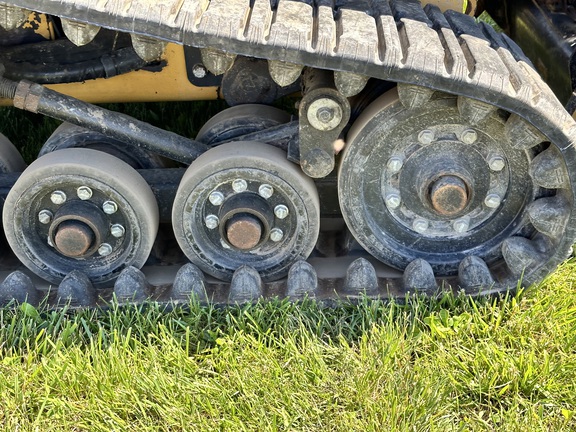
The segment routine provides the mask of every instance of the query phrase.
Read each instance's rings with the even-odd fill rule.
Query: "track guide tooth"
[[[528,209],[529,218],[533,226],[540,232],[554,239],[559,238],[564,232],[570,216],[570,205],[565,199],[560,196],[549,197],[541,198],[531,204]]]
[[[204,48],[206,49],[201,49],[201,55],[204,66],[213,74],[217,76],[221,75],[228,71],[233,65],[236,58],[236,54],[232,54],[226,52],[208,48]]]
[[[294,83],[300,76],[302,74],[303,66],[292,63],[272,60],[268,62],[268,68],[270,75],[276,84],[280,85],[281,87],[285,87],[289,85]]]
[[[490,271],[485,261],[478,257],[474,256],[467,257],[460,263],[458,271],[460,286],[465,289],[474,288],[489,288],[494,284],[494,280],[491,275]]]
[[[318,286],[317,274],[313,266],[306,261],[302,260],[297,262],[290,268],[287,279],[287,289],[286,293],[289,298],[297,299],[307,297],[315,297]]]
[[[416,259],[409,264],[404,271],[403,278],[403,283],[405,290],[414,290],[418,292],[433,293],[437,290],[437,285],[433,270],[430,264],[425,259]]]
[[[570,184],[569,176],[561,154],[555,146],[551,145],[549,148],[538,155],[534,158],[531,164],[529,173],[534,183],[539,186],[550,189],[567,188]]]
[[[19,27],[25,23],[29,16],[31,12],[28,10],[21,8],[5,4],[0,4],[0,27],[4,28],[7,31],[13,30]]]
[[[471,125],[476,125],[482,122],[498,109],[493,105],[477,100],[461,96],[459,96],[457,101],[458,109],[462,118]]]
[[[114,285],[114,294],[119,302],[141,302],[147,299],[149,296],[148,294],[152,288],[146,279],[145,275],[138,269],[132,266],[130,266],[123,270],[120,274]]]
[[[512,114],[506,123],[505,128],[506,137],[513,148],[526,150],[546,141],[546,137],[535,127],[522,118],[515,114]]]
[[[196,265],[189,263],[181,267],[178,271],[175,277],[170,293],[170,298],[176,300],[184,300],[186,301],[193,297],[202,302],[208,301],[205,285],[205,277],[201,270]]]
[[[408,108],[408,109],[421,107],[425,105],[431,98],[434,93],[433,89],[423,87],[415,85],[407,84],[398,84],[398,94],[400,101],[404,107]]]
[[[516,276],[521,276],[524,271],[531,270],[536,267],[542,258],[542,255],[532,240],[521,237],[512,237],[504,240],[502,247],[502,253],[505,261],[512,273]]]
[[[93,306],[97,300],[96,292],[88,277],[82,272],[77,270],[73,270],[63,279],[58,288],[57,293],[57,304],[61,306],[69,305],[74,307],[89,306]]]
[[[350,97],[354,96],[358,94],[363,90],[366,85],[368,81],[369,77],[364,75],[353,73],[341,71],[336,71],[334,74],[335,84],[337,89],[341,93],[346,97]]]
[[[66,36],[71,42],[77,46],[81,46],[86,45],[92,41],[96,36],[100,30],[101,27],[81,22],[65,19],[61,19],[63,30]]]
[[[167,47],[167,43],[153,38],[132,33],[131,38],[133,47],[137,55],[143,60],[147,62],[151,62],[159,60]]]
[[[27,302],[33,305],[37,305],[40,303],[42,296],[35,286],[30,277],[19,271],[11,272],[0,285],[0,305],[7,305],[12,299],[19,303]]]
[[[365,294],[372,296],[378,294],[378,281],[375,269],[369,261],[363,258],[358,258],[350,264],[347,270],[344,285],[344,292],[348,294],[355,295]]]
[[[246,303],[258,300],[263,294],[263,284],[259,274],[253,267],[247,266],[245,265],[238,268],[233,274],[230,286],[230,290],[228,299],[230,303]]]

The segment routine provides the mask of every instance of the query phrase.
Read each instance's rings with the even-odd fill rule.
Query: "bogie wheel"
[[[565,227],[575,208],[570,180],[575,175],[567,171],[576,165],[553,144],[536,141],[527,144],[516,139],[515,131],[520,123],[517,117],[495,109],[487,116],[478,115],[475,122],[462,113],[462,100],[439,92],[421,106],[403,107],[395,89],[383,95],[369,106],[351,128],[339,170],[338,191],[343,216],[353,236],[370,253],[382,262],[405,271],[403,278],[397,282],[404,289],[434,289],[437,284],[461,288],[473,293],[514,289],[518,283],[535,283],[568,256],[574,231]]]
[[[2,134],[0,134],[0,172],[4,173],[13,172],[17,172],[25,170],[26,165],[21,155],[14,145]]]
[[[121,160],[102,152],[88,149],[66,149],[50,153],[38,159],[25,170],[7,196],[3,212],[3,222],[7,239],[14,253],[26,267],[44,279],[57,284],[72,270],[81,270],[90,278],[95,287],[104,287],[127,266],[143,267],[151,249],[158,229],[158,207],[150,187],[136,171]]]
[[[187,170],[179,186],[173,209],[172,218],[176,238],[186,256],[208,274],[224,280],[230,280],[234,271],[242,265],[250,265],[259,272],[263,280],[276,280],[286,275],[291,265],[297,260],[307,258],[314,248],[319,230],[319,199],[314,183],[302,173],[298,166],[286,160],[286,155],[283,151],[266,144],[254,142],[236,142],[215,147],[199,157]]]

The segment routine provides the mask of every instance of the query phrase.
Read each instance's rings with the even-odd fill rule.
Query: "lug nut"
[[[435,133],[431,130],[423,130],[419,133],[418,137],[418,141],[422,144],[427,145],[434,141],[435,137]]]
[[[427,220],[423,219],[415,219],[413,223],[413,228],[416,232],[420,233],[424,233],[428,228],[429,227],[429,223]]]
[[[395,209],[399,207],[401,203],[401,198],[399,194],[395,193],[390,193],[386,195],[385,200],[387,207],[391,209]]]
[[[273,187],[271,185],[267,184],[261,184],[259,188],[259,193],[263,198],[268,199],[273,196],[274,191]]]
[[[274,209],[274,213],[278,219],[285,219],[288,215],[289,214],[289,210],[287,207],[287,206],[280,204],[281,205],[277,205]]]
[[[58,190],[51,193],[50,199],[53,204],[60,205],[65,203],[67,199],[65,192]]]
[[[388,160],[387,167],[389,171],[393,174],[399,172],[403,166],[403,162],[402,158],[395,156],[393,156]]]
[[[44,224],[48,224],[52,221],[53,215],[51,211],[47,210],[41,210],[38,215],[38,220],[39,218],[40,223]]]
[[[492,193],[487,195],[484,201],[485,205],[490,208],[495,208],[499,207],[501,203],[501,199],[499,195],[495,194]]]
[[[109,255],[112,253],[113,249],[111,245],[107,243],[102,243],[98,249],[98,251],[99,255],[104,257]]]
[[[454,220],[453,227],[454,231],[461,233],[468,231],[469,227],[469,218],[462,218],[455,221]]]
[[[108,200],[103,203],[102,208],[104,212],[105,213],[109,215],[113,214],[117,212],[118,208],[117,204],[113,201]]]
[[[213,191],[209,196],[209,202],[215,206],[219,206],[223,203],[224,199],[224,194],[218,191]]]
[[[270,240],[272,240],[274,242],[278,242],[282,240],[284,235],[283,231],[281,229],[277,228],[273,228],[270,233]]]
[[[122,225],[118,224],[113,224],[110,231],[112,236],[116,238],[120,238],[124,236],[125,232],[125,228]]]
[[[88,200],[93,196],[93,192],[90,187],[85,186],[81,186],[77,188],[77,196],[82,200]]]
[[[205,224],[207,228],[211,230],[217,228],[219,224],[219,218],[215,215],[209,214],[211,215],[207,215],[205,219]]]
[[[466,144],[473,144],[477,139],[477,134],[475,130],[471,129],[466,129],[461,133],[460,140]]]
[[[237,179],[233,181],[232,186],[233,190],[237,193],[243,192],[246,191],[248,186],[246,181],[242,179]]]
[[[505,161],[503,157],[499,156],[493,156],[489,158],[488,163],[489,166],[492,171],[499,172],[503,170],[505,166]]]

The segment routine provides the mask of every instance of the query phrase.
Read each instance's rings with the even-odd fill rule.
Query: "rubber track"
[[[561,150],[568,164],[575,165],[574,144],[576,137],[576,124],[513,41],[484,25],[477,26],[471,17],[450,11],[443,14],[435,7],[422,8],[418,1],[383,1],[361,2],[337,0],[334,7],[330,1],[250,0],[16,0],[9,2],[20,7],[127,32],[133,32],[188,45],[211,48],[243,55],[365,75],[385,80],[417,85],[490,103],[521,117],[533,125]],[[565,234],[548,261],[523,279],[526,285],[541,279],[565,258],[576,232],[576,214],[572,211]],[[272,284],[265,287],[258,280],[247,284],[247,299],[257,292],[267,295],[291,295],[284,281],[279,289]],[[357,285],[347,280],[336,283],[319,278],[324,290],[335,289],[345,295]],[[234,288],[230,293],[219,295],[220,301],[236,301]],[[389,292],[382,286],[367,294],[387,296]],[[576,185],[576,166],[569,166],[571,184]],[[254,277],[248,269],[240,275],[244,281]],[[368,284],[373,268],[362,273]],[[363,269],[367,265],[363,262],[356,266]]]

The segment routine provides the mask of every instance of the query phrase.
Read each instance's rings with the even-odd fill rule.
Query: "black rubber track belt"
[[[364,75],[384,80],[416,85],[491,104],[510,112],[507,129],[524,134],[527,141],[542,133],[542,141],[549,141],[558,147],[568,167],[571,185],[576,185],[575,123],[514,42],[483,24],[477,25],[472,17],[450,11],[443,14],[435,7],[422,7],[418,1],[355,1],[337,0],[335,7],[332,1],[245,0],[15,0],[9,4],[32,10],[130,33],[136,33],[182,44],[219,50],[242,55]],[[285,281],[263,284],[255,270],[245,267],[238,269],[231,284],[208,281],[191,263],[182,267],[171,284],[153,287],[141,272],[132,268],[125,270],[113,289],[119,300],[140,302],[149,297],[162,301],[187,299],[191,293],[197,293],[203,301],[207,296],[217,303],[247,302],[259,297],[286,296],[297,298],[305,294],[322,299],[366,294],[374,297],[403,296],[406,292],[388,287],[386,278],[377,277],[373,266],[366,259],[343,259],[335,265],[350,264],[345,275],[337,278],[327,277],[305,262],[296,263]],[[571,210],[563,237],[543,262],[522,276],[524,286],[541,280],[567,257],[576,234],[576,212]],[[79,306],[97,303],[97,295],[83,275],[72,272],[50,298],[70,299]],[[44,296],[24,274],[15,271],[0,286],[0,301],[12,298],[38,301]],[[488,288],[465,290],[471,294],[487,294],[515,288],[495,285]],[[574,187],[570,187],[570,198],[574,209]]]

